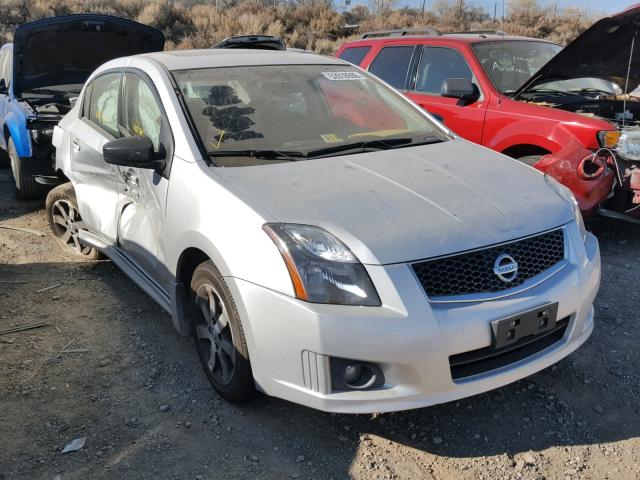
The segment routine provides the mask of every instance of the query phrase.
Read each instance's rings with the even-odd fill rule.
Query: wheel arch
[[[31,145],[25,123],[25,120],[17,117],[15,113],[9,112],[5,118],[3,130],[4,130],[5,139],[8,151],[8,142],[10,137],[12,139],[18,155],[23,158],[31,157]]]
[[[520,143],[508,147],[500,152],[510,157],[516,159],[526,156],[539,155],[543,156],[552,153],[549,149],[540,146],[535,144],[525,143]]]
[[[223,276],[228,276],[227,266],[222,257],[211,243],[199,233],[193,232],[184,239],[184,246],[176,250],[180,252],[173,264],[175,268],[175,282],[172,291],[172,305],[173,311],[172,318],[174,326],[181,335],[192,336],[192,317],[190,309],[190,283],[196,268],[205,261],[211,261]]]

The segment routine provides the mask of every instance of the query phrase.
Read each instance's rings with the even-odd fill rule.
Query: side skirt
[[[173,311],[169,295],[153,280],[130,259],[126,254],[116,247],[106,242],[96,235],[87,231],[81,231],[79,234],[80,239],[87,244],[99,250],[112,260],[124,273],[168,313],[173,316]]]

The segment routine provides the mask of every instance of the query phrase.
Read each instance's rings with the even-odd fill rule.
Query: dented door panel
[[[164,215],[168,185],[168,181],[153,170],[137,169],[126,167],[119,167],[119,187],[120,191],[118,233],[118,244],[134,262],[158,283],[164,290],[168,288],[168,273],[164,267],[165,249]]]

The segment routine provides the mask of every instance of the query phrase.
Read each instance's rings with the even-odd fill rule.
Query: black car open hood
[[[560,80],[592,77],[607,80],[615,83],[624,89],[633,39],[636,35],[627,91],[630,92],[640,85],[640,3],[615,15],[599,20],[568,45],[540,69],[516,91],[515,96],[525,92],[540,84]]]
[[[14,77],[13,92],[18,97],[26,90],[58,85],[83,84],[91,73],[101,64],[118,57],[164,50],[165,37],[162,32],[154,28],[132,21],[108,15],[82,14],[49,18],[21,25],[16,30],[14,36]]]

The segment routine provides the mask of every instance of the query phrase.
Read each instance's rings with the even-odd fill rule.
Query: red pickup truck
[[[343,45],[335,56],[365,68],[401,91],[445,124],[458,135],[522,161],[554,177],[572,190],[583,213],[588,214],[597,210],[603,214],[640,222],[640,101],[629,93],[640,85],[640,39],[635,37],[640,18],[640,4],[619,14],[601,19],[565,48],[543,40],[484,32],[443,34],[431,29],[424,31],[398,30],[367,33],[363,38]]]

